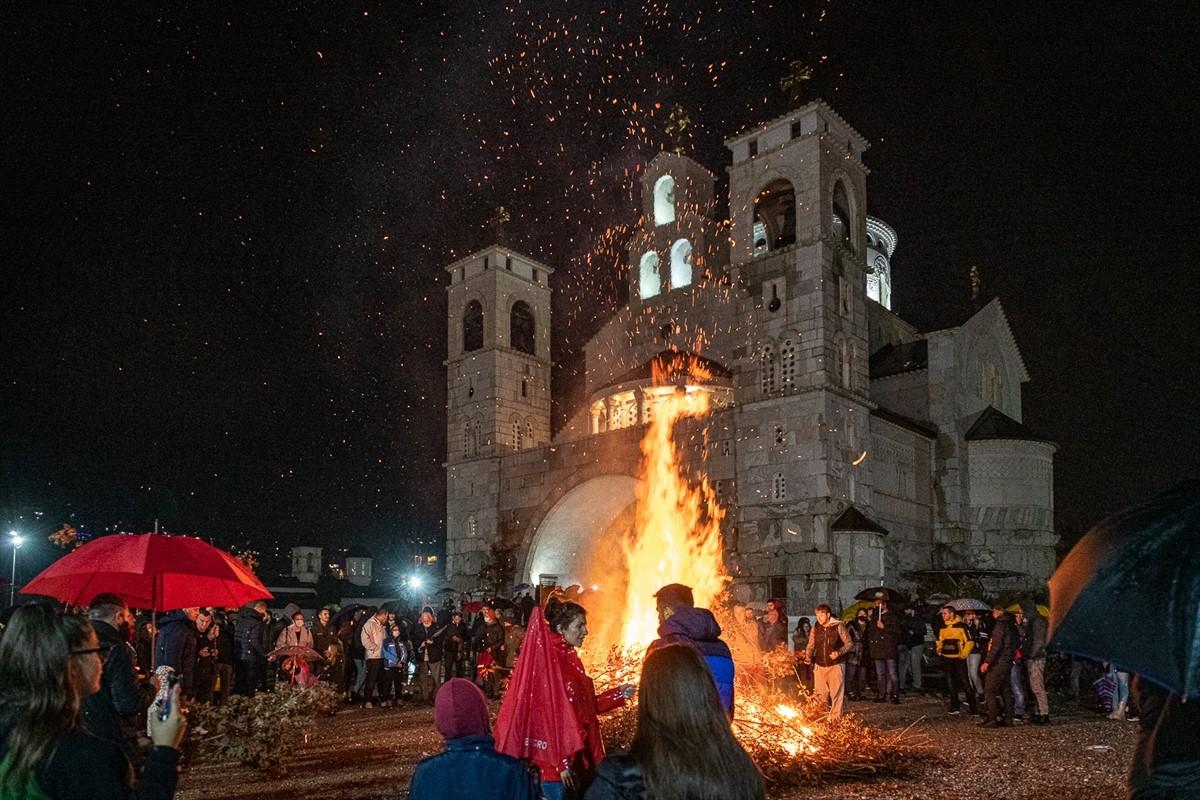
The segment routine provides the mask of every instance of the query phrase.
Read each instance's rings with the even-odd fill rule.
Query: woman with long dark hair
[[[674,644],[653,651],[643,664],[637,714],[637,728],[629,753],[616,753],[604,759],[586,796],[587,800],[764,800],[765,787],[762,775],[733,735],[708,668],[699,653],[688,644]]]
[[[56,800],[168,800],[175,795],[177,748],[187,724],[179,714],[179,686],[173,690],[167,719],[161,720],[158,706],[150,707],[151,735],[155,747],[145,764],[142,780],[134,784],[131,765],[118,746],[89,734],[81,725],[81,701],[99,690],[103,661],[103,650],[92,627],[81,617],[63,614],[50,605],[40,604],[18,608],[0,644],[0,796],[17,800],[47,797]]]

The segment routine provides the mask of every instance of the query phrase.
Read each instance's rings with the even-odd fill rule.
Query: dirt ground
[[[988,730],[977,727],[978,718],[948,716],[937,699],[906,697],[901,706],[850,703],[850,711],[883,730],[904,729],[928,746],[928,757],[915,762],[909,775],[870,782],[842,783],[785,792],[767,792],[775,800],[858,798],[943,798],[986,797],[990,800],[1117,800],[1123,797],[1123,779],[1132,751],[1137,724],[1110,721],[1095,712],[1056,707],[1052,725]],[[441,750],[441,740],[433,729],[431,709],[411,706],[399,709],[365,711],[354,707],[318,721],[309,742],[296,742],[279,780],[242,768],[209,764],[194,765],[181,779],[178,800],[275,800],[330,797],[340,800],[391,800],[405,797],[415,763]]]

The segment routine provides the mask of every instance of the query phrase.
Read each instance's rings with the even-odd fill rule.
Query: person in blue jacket
[[[540,795],[540,784],[536,769],[515,758],[495,751],[490,729],[488,711],[484,694],[473,682],[461,678],[452,678],[438,689],[434,703],[434,725],[446,740],[444,752],[420,761],[415,769],[409,791],[409,800],[537,800]]]
[[[698,650],[713,676],[722,705],[728,717],[732,720],[734,707],[734,684],[735,668],[731,652],[726,643],[720,639],[721,627],[710,610],[695,607],[692,589],[684,584],[669,584],[659,589],[655,596],[660,624],[658,629],[659,637],[647,650],[648,654],[665,645],[682,642],[690,644]]]

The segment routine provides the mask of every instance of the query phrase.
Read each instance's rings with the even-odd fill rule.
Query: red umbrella
[[[273,597],[248,568],[234,556],[193,537],[148,533],[139,535],[112,535],[93,540],[55,562],[21,589],[21,593],[48,595],[72,605],[87,605],[99,594],[112,593],[122,597],[132,607],[160,611],[197,606],[238,607],[255,600]]]

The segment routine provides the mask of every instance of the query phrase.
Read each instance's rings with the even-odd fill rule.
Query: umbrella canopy
[[[95,539],[56,561],[26,585],[20,592],[49,595],[70,605],[85,606],[100,593],[111,593],[120,596],[132,607],[160,611],[197,606],[238,607],[255,600],[273,598],[248,567],[232,555],[193,537],[148,533],[139,535],[112,535]]]
[[[267,658],[292,658],[301,661],[316,661],[325,659],[322,655],[312,648],[300,645],[289,645],[276,648],[267,654]]]
[[[860,600],[845,608],[841,616],[842,620],[848,622],[854,620],[859,610],[870,610],[874,608],[873,601]]]
[[[908,600],[907,596],[897,590],[888,587],[880,586],[867,588],[855,595],[855,599],[869,601],[882,600],[889,604],[907,604]]]
[[[331,618],[331,625],[339,625],[344,621],[353,616],[358,610],[368,608],[366,605],[359,603],[351,603],[338,610]]]
[[[456,596],[458,593],[458,591],[452,587],[443,587],[434,594],[439,595],[443,595]]]
[[[1048,619],[1050,616],[1050,609],[1046,606],[1041,604],[1037,604],[1036,607],[1039,614]],[[1020,604],[1012,604],[1005,609],[1012,613],[1014,613],[1021,609]]]
[[[522,582],[517,584],[512,587],[512,591],[515,593],[527,590],[532,588],[532,585],[526,582]]]
[[[1098,524],[1075,545],[1049,580],[1051,645],[1066,652],[1113,663],[1184,697],[1200,697],[1200,547],[1200,481],[1190,481],[1160,496],[1119,513]]]
[[[992,606],[974,598],[958,598],[949,601],[943,604],[952,608],[957,611],[975,610],[976,611],[990,611]]]

